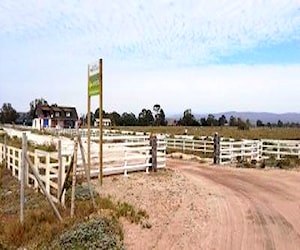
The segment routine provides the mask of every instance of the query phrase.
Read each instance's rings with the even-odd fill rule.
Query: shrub
[[[103,218],[94,218],[87,222],[84,222],[75,226],[70,230],[67,231],[59,237],[59,239],[53,242],[50,249],[113,249],[124,249],[122,242],[123,235],[120,233],[120,229],[117,224],[110,220]]]

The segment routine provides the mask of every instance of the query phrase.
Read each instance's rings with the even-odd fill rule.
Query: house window
[[[59,117],[60,116],[60,112],[55,112],[55,117]]]
[[[66,117],[71,117],[71,113],[70,112],[66,112]]]

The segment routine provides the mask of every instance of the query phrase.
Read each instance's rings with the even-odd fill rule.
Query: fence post
[[[278,139],[277,144],[277,160],[280,160],[280,142]]]
[[[23,133],[22,138],[22,162],[20,170],[19,168],[20,174],[20,179],[21,183],[20,188],[20,223],[22,224],[24,223],[24,219],[25,201],[25,181],[26,163],[27,145],[27,140],[26,133]]]
[[[157,137],[155,136],[151,136],[150,138],[150,142],[152,149],[151,148],[152,156],[152,171],[157,172]]]
[[[220,137],[217,132],[216,132],[214,136],[214,156],[213,163],[216,164],[220,164]]]
[[[4,138],[4,166],[6,169],[8,165],[7,164],[7,136],[5,133]]]
[[[57,196],[58,200],[62,191],[62,161],[61,144],[61,140],[58,140],[58,189]]]

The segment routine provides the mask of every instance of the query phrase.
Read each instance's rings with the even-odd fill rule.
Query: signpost
[[[103,107],[102,74],[102,59],[99,59],[99,63],[96,63],[88,65],[88,103],[87,101],[88,109],[88,149],[88,166],[89,172],[91,167],[90,148],[90,142],[91,116],[91,97],[99,95],[99,180],[101,185],[102,185],[103,177],[103,144],[102,146],[103,140],[103,116]]]

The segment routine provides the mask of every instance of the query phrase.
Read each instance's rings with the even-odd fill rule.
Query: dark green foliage
[[[70,230],[61,235],[57,241],[53,243],[51,249],[104,249],[125,249],[122,243],[123,236],[120,232],[119,226],[114,222],[105,218],[95,218],[77,225]]]
[[[191,109],[188,109],[184,111],[184,114],[182,118],[178,121],[178,125],[185,126],[199,126],[200,124],[195,118],[191,111]]]
[[[4,103],[2,106],[1,110],[0,108],[0,123],[14,123],[18,117],[18,113],[17,112],[12,106],[10,103]]]

